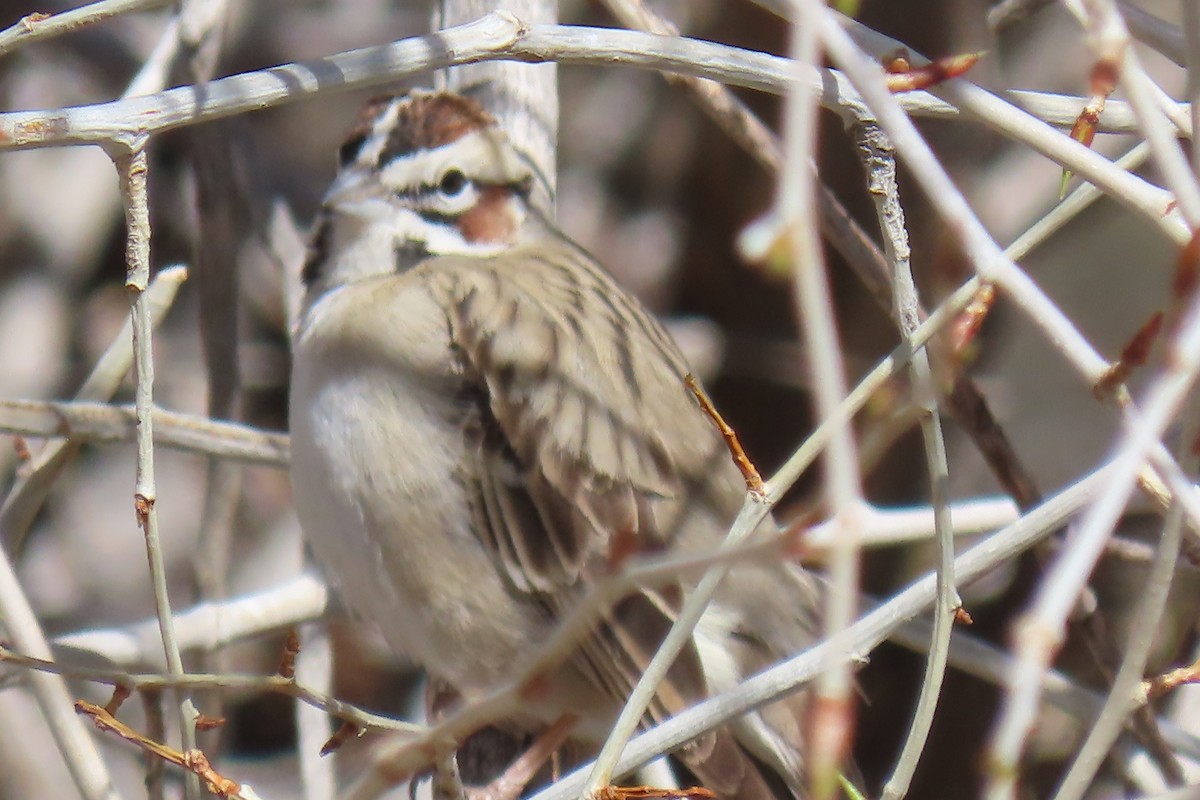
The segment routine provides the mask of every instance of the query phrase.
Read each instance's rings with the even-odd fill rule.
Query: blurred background
[[[812,426],[790,285],[741,264],[734,247],[739,232],[772,204],[774,180],[689,101],[655,74],[629,69],[561,67],[558,218],[560,225],[673,325],[724,414],[765,474],[781,463]],[[123,214],[113,164],[97,147],[0,153],[0,398],[71,398],[126,317]],[[334,173],[334,154],[359,105],[378,90],[326,96],[218,122],[237,175],[239,219],[232,293],[215,298],[237,336],[210,356],[215,372],[238,389],[227,414],[266,430],[285,430],[290,349],[282,276],[303,254],[302,238]],[[153,613],[142,539],[132,512],[133,447],[86,446],[56,484],[23,543],[5,542],[46,631],[51,635],[139,621]],[[203,525],[223,525],[231,537],[228,576],[215,591],[229,596],[277,584],[304,567],[285,471],[247,466],[225,475],[223,515],[205,509],[213,474],[204,458],[157,450],[158,508],[176,609],[200,598],[206,570]],[[972,373],[1041,492],[1050,493],[1092,468],[1112,444],[1116,418],[1002,298],[982,332]],[[1176,253],[1154,230],[1110,201],[1102,201],[1022,263],[1105,356],[1112,357],[1167,296]],[[989,29],[983,0],[863,0],[858,19],[932,57],[987,50],[969,78],[984,86],[1087,95],[1091,59],[1074,20],[1055,3],[1000,33]],[[229,3],[215,77],[389,41],[428,30],[427,3],[379,0],[245,0]],[[169,10],[131,14],[0,57],[0,110],[52,108],[119,98],[159,39]],[[1007,244],[1057,201],[1059,167],[967,120],[920,123],[938,155],[998,241]],[[974,795],[998,696],[995,687],[951,670],[937,722],[911,797],[944,798]],[[297,779],[292,701],[276,695],[228,693],[222,713],[230,719],[213,750],[226,771],[274,796],[295,796]],[[899,752],[923,669],[923,657],[885,644],[862,671],[856,755],[874,793]],[[188,129],[155,137],[149,149],[154,268],[194,263],[201,209],[195,138]],[[165,408],[203,415],[212,409],[198,284],[193,276],[155,334],[156,402]],[[12,688],[0,697],[0,798],[69,797],[75,792],[29,696]],[[863,441],[880,442],[864,465],[869,499],[882,506],[921,505],[929,500],[919,436],[900,408],[903,386],[861,420]],[[384,713],[408,714],[413,680],[369,633],[339,619],[333,623],[337,696]],[[775,53],[785,52],[787,24],[749,0],[664,0],[648,4],[692,36]],[[865,372],[898,341],[894,325],[832,251],[828,255],[850,380]],[[927,308],[965,280],[968,268],[914,186],[901,183],[918,281]],[[1028,558],[965,594],[976,634],[1002,644],[1038,573]],[[822,117],[821,176],[869,232],[877,229],[853,144],[832,115]],[[1044,714],[1030,756],[1029,797],[1045,796],[1079,741],[1080,727],[1064,715]],[[932,567],[931,547],[877,550],[866,559],[867,590],[884,597]],[[971,444],[950,427],[954,499],[996,494],[999,490]],[[1116,635],[1145,565],[1107,561],[1096,581]],[[1193,641],[1195,577],[1190,567],[1177,583],[1184,593],[1151,669],[1160,672]],[[280,657],[281,633],[226,650],[214,663],[224,670],[270,674]],[[130,798],[142,792],[140,765],[124,745],[102,743]],[[0,0],[0,29],[34,11],[58,12],[73,2]],[[1146,49],[1147,66],[1168,92],[1180,96],[1184,71]],[[563,0],[563,22],[614,25],[596,3]],[[819,484],[815,474],[792,493],[782,516],[812,513]],[[780,99],[738,89],[750,108],[778,130]],[[0,435],[0,488],[21,470],[18,446]],[[1094,662],[1069,645],[1062,660],[1086,684],[1099,685]],[[1125,784],[1115,769],[1098,781],[1094,797],[1123,796]],[[1177,24],[1178,2],[1143,2],[1137,6]],[[1101,135],[1095,147],[1108,155],[1129,149],[1131,139]],[[1129,521],[1129,536],[1154,535],[1156,525]],[[96,699],[106,694],[80,684],[78,693]],[[133,399],[129,381],[115,400]]]

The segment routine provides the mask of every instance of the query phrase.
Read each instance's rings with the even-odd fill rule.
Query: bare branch
[[[68,33],[130,11],[149,9],[168,4],[169,0],[102,0],[57,14],[34,13],[22,18],[19,22],[0,32],[0,57],[23,45]]]
[[[63,437],[105,443],[134,441],[136,433],[136,416],[133,407],[91,403],[0,399],[0,431],[25,436],[48,438]],[[243,425],[158,409],[152,409],[155,442],[164,446],[197,454],[286,468],[289,460],[287,437],[281,434],[263,432]]]

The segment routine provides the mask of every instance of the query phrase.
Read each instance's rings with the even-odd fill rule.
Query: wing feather
[[[577,581],[581,570],[605,553],[614,534],[631,535],[644,550],[668,546],[688,488],[720,453],[720,441],[692,399],[683,381],[687,369],[674,343],[642,307],[576,249],[539,247],[539,258],[518,250],[491,258],[443,257],[423,263],[450,313],[451,336],[463,362],[464,380],[476,383],[485,404],[479,426],[490,431],[477,436],[490,486],[482,487],[492,531],[488,544],[498,549],[515,585],[540,590]]]
[[[609,550],[616,536],[629,537],[642,550],[669,548],[691,502],[702,503],[708,492],[693,493],[723,454],[721,441],[686,389],[684,359],[663,328],[583,252],[565,243],[528,252],[520,248],[490,259],[444,256],[421,264],[449,315],[450,335],[461,362],[462,374],[480,402],[467,426],[476,465],[480,537],[513,587],[540,597],[558,616],[567,613],[585,590],[586,578],[599,578],[609,566]],[[580,647],[574,661],[602,691],[620,701],[627,696],[673,620],[681,587],[663,593],[639,592],[621,600]],[[660,719],[707,694],[703,669],[696,649],[688,647],[680,657],[649,713]]]

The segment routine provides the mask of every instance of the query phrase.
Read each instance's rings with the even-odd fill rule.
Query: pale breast
[[[296,340],[291,417],[294,485],[298,513],[316,559],[349,608],[378,625],[391,646],[466,692],[495,686],[545,632],[538,613],[508,591],[472,530],[470,482],[461,472],[469,461],[458,419],[465,411],[454,367],[443,312],[414,284],[398,276],[339,289],[311,310]]]

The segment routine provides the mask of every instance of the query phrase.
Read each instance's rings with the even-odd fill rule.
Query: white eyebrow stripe
[[[433,149],[422,150],[395,157],[380,166],[380,178],[387,185],[396,189],[437,186],[448,171],[458,168],[469,180],[500,185],[519,183],[532,177],[529,169],[502,137],[494,130],[486,129],[473,131],[453,142]]]

